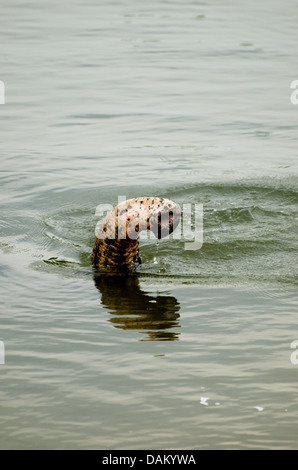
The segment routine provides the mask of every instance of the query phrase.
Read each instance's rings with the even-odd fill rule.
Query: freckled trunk
[[[98,266],[104,270],[128,270],[133,267],[135,263],[140,263],[138,244],[139,235],[144,230],[151,230],[158,239],[162,238],[173,232],[180,220],[181,210],[174,202],[164,198],[152,197],[140,197],[127,200],[122,202],[109,213],[105,217],[97,231],[92,256],[92,264]]]
[[[121,267],[129,268],[133,267],[134,263],[140,263],[139,252],[139,245],[138,240],[124,240],[118,239],[114,240],[108,239],[96,239],[95,242],[92,255],[92,265],[98,265],[104,267]]]

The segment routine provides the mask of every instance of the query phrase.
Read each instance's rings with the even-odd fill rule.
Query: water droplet
[[[265,409],[263,407],[259,406],[255,406],[254,408],[258,411],[262,411]]]
[[[200,397],[200,404],[205,405],[203,406],[207,406],[209,405],[208,403],[209,397]]]

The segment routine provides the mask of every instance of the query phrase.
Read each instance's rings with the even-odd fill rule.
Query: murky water
[[[1,216],[0,249],[1,303],[0,338],[5,347],[5,364],[0,365],[0,448],[194,449],[297,448],[298,401],[297,396],[298,365],[291,343],[298,339],[297,263],[298,177],[297,150],[298,107],[290,102],[292,80],[298,79],[296,67],[296,21],[298,6],[295,1],[275,2],[138,2],[52,2],[46,5],[33,1],[26,4],[3,0],[1,7],[2,26],[0,33],[1,63],[0,78],[5,84],[6,103],[0,106]],[[95,277],[90,264],[98,204],[116,204],[119,196],[134,197],[143,195],[167,196],[181,204],[203,205],[204,236],[202,249],[186,252],[184,239],[141,240],[142,264],[135,277],[119,278]]]

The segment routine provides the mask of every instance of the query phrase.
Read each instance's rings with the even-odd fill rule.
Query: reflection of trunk
[[[115,327],[125,329],[136,329],[143,333],[147,332],[146,340],[178,340],[179,333],[166,331],[174,327],[179,327],[179,313],[180,307],[176,298],[172,296],[158,295],[155,297],[142,291],[139,286],[138,277],[133,275],[129,276],[114,275],[99,275],[94,278],[95,284],[101,294],[102,303],[112,316],[109,321],[113,323]]]

